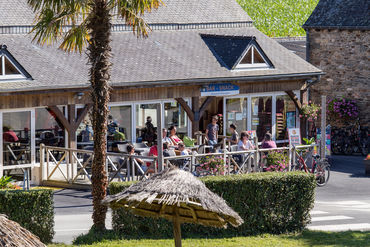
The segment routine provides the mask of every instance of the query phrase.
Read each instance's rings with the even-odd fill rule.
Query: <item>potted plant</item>
[[[346,99],[342,98],[335,98],[333,99],[329,99],[328,102],[327,107],[327,111],[328,117],[332,125],[341,125],[345,123],[351,122],[354,120],[356,120],[359,114],[359,110],[357,106],[357,104],[355,100]]]
[[[300,118],[304,118],[311,122],[316,121],[319,116],[321,107],[320,106],[320,105],[315,104],[310,101],[309,102],[308,104],[303,104],[301,110],[300,114]]]

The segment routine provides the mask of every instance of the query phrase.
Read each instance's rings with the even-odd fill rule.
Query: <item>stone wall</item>
[[[309,62],[321,69],[327,74],[321,78],[321,82],[313,86],[311,92],[311,99],[320,103],[320,95],[325,94],[330,98],[337,97],[343,97],[357,100],[360,111],[360,124],[370,126],[370,32],[357,30],[324,30],[308,29],[309,52],[308,56]]]

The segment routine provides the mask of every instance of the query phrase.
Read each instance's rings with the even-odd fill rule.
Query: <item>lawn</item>
[[[271,37],[286,37],[305,36],[305,32],[301,27],[308,18],[320,0],[237,0],[237,1],[254,21],[254,25],[262,32]]]
[[[266,234],[257,236],[228,238],[210,239],[187,239],[183,240],[183,246],[200,247],[210,246],[215,247],[237,247],[235,246],[252,247],[260,246],[267,247],[279,246],[288,247],[311,247],[338,246],[342,247],[347,246],[362,246],[360,247],[370,246],[370,232],[340,232],[336,233],[330,232],[306,231],[300,234],[272,235]],[[86,246],[109,247],[134,246],[137,247],[153,247],[164,246],[173,247],[175,242],[171,239],[159,240],[150,239],[134,240],[109,240],[104,238],[99,240],[100,241],[91,245],[77,245],[82,247]],[[66,247],[71,245],[56,244],[54,245],[49,245],[49,247]],[[113,234],[108,234],[108,238],[112,238]]]

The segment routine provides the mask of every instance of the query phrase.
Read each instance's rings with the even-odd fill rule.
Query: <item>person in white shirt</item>
[[[246,131],[242,131],[240,137],[240,139],[238,143],[238,151],[244,151],[249,150],[254,148],[253,144],[252,143],[249,139],[250,136],[249,135]]]
[[[162,143],[167,143],[169,149],[170,148],[175,148],[175,146],[172,141],[170,137],[167,136],[167,130],[168,129],[164,128],[162,130]]]
[[[179,143],[178,145],[178,149],[181,153],[181,155],[189,155],[189,153],[187,149],[186,149],[184,144],[183,143]]]

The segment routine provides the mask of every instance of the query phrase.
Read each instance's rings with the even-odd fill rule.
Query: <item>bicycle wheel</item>
[[[317,164],[314,170],[314,173],[316,178],[316,182],[319,187],[325,186],[327,183],[329,179],[330,175],[330,168],[328,163],[326,162],[322,163],[324,164]]]

